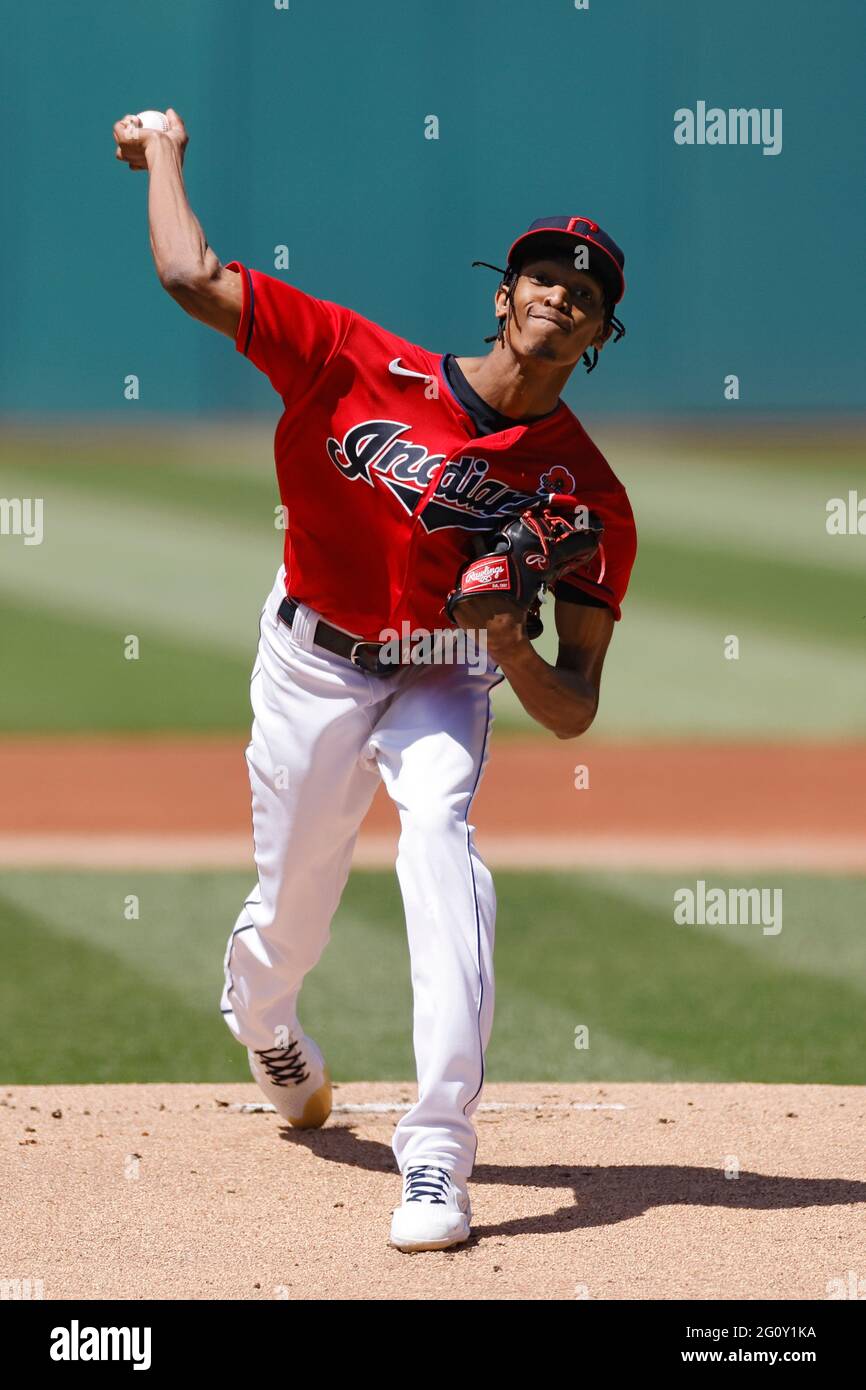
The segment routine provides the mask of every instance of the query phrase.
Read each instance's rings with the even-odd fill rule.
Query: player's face
[[[576,364],[586,350],[593,346],[600,348],[611,332],[604,327],[604,298],[600,282],[588,272],[577,270],[568,256],[529,259],[521,268],[513,293],[513,309],[507,329],[508,343],[517,355],[545,359],[563,366]],[[507,311],[505,292],[499,291],[496,298],[497,313],[501,315]]]

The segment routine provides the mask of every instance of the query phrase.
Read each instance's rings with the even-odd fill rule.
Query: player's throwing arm
[[[183,163],[189,137],[181,117],[170,107],[164,114],[152,112],[125,116],[113,125],[117,159],[126,163],[132,171],[149,171],[148,212],[151,248],[158,277],[163,287],[189,314],[232,338],[236,335],[242,308],[242,289],[239,276],[226,271],[207,242],[201,226],[189,204],[183,178]],[[144,123],[143,117],[161,117],[166,128]]]

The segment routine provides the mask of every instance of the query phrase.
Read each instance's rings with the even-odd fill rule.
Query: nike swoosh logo
[[[390,373],[403,376],[418,378],[425,381],[429,379],[429,374],[408,369],[400,365],[400,358],[398,357],[390,361],[388,369]]]

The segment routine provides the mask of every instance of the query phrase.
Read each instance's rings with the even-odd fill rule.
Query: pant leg
[[[493,668],[472,675],[465,667],[421,667],[416,678],[402,687],[378,723],[370,740],[386,787],[399,812],[401,824],[397,871],[405,908],[414,999],[413,1036],[418,1078],[418,1102],[397,1125],[392,1146],[400,1171],[415,1163],[436,1163],[465,1181],[474,1163],[477,1141],[471,1117],[479,1102],[484,1078],[484,1058],[492,1026],[494,994],[493,957],[495,894],[491,876],[477,852],[469,819],[470,807],[486,761],[491,723],[490,690],[502,678]]]
[[[258,655],[251,686],[254,721],[247,757],[252,795],[253,830],[258,881],[241,910],[226,951],[222,1011],[233,1034],[246,1046],[259,1050],[276,1046],[297,1023],[297,1001],[303,978],[319,959],[329,939],[331,922],[347,879],[357,832],[379,782],[378,770],[370,766],[366,744],[381,706],[384,686],[348,663],[311,647],[317,615],[302,607],[291,631],[275,617],[283,589],[279,580],[263,611]]]

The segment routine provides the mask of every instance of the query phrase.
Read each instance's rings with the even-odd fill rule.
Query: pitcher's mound
[[[478,1159],[470,1189],[474,1214],[472,1239],[454,1251],[405,1255],[388,1246],[389,1214],[401,1191],[390,1144],[395,1123],[416,1092],[410,1084],[364,1083],[335,1088],[336,1112],[320,1132],[293,1132],[272,1113],[243,1109],[262,1100],[252,1084],[0,1087],[0,1137],[7,1158],[0,1207],[3,1230],[3,1280],[41,1291],[45,1298],[196,1299],[414,1298],[483,1299],[816,1299],[855,1296],[865,1277],[862,1235],[866,1187],[862,1165],[866,1088],[743,1084],[491,1085],[478,1115]]]

